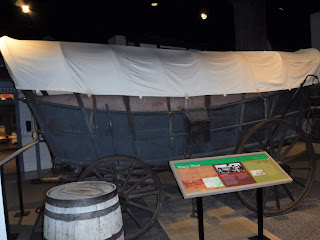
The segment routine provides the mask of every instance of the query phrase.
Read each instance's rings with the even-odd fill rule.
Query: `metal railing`
[[[3,200],[4,210],[4,214],[6,226],[7,237],[9,240],[11,236],[8,215],[7,203],[5,186],[4,177],[3,165],[4,165],[14,159],[22,153],[38,143],[40,142],[38,141],[34,141],[30,143],[19,149],[4,159],[0,161],[0,171],[1,181],[0,190],[0,194],[2,194]],[[19,160],[17,159],[16,167],[17,177],[17,184],[19,197],[20,211],[20,216],[25,216],[27,215],[24,210],[23,200],[22,191],[22,187]],[[3,213],[0,213],[0,217],[1,215]]]
[[[25,151],[39,142],[40,141],[36,141],[32,142],[19,149],[4,159],[0,161],[0,167],[1,167],[5,164],[12,160],[13,159],[21,153]]]

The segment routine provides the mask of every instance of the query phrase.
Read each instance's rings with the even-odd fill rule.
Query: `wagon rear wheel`
[[[122,216],[124,225],[125,239],[136,239],[148,231],[156,221],[159,215],[162,201],[162,189],[160,181],[156,174],[147,164],[140,160],[132,157],[124,156],[112,156],[100,159],[94,162],[85,169],[78,178],[78,181],[84,181],[97,180],[111,182],[117,186],[122,212]]]
[[[293,179],[292,183],[277,186],[269,187],[263,189],[263,198],[264,214],[267,216],[273,216],[283,214],[291,210],[302,202],[310,190],[315,174],[315,155],[311,141],[307,134],[298,126],[282,119],[270,119],[262,122],[249,129],[240,140],[236,149],[236,153],[240,153],[264,151],[268,152],[274,159],[286,172]],[[256,190],[243,191],[238,193],[238,197],[243,204],[251,210],[256,212]]]

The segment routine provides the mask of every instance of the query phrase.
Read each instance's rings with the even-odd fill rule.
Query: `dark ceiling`
[[[197,0],[192,1],[182,0],[158,0],[158,7],[152,7],[150,0],[93,1],[67,0],[63,1],[55,0],[29,0],[24,2],[30,5],[32,15],[23,14],[18,6],[22,1],[0,0],[0,34],[20,39],[41,39],[47,35],[59,41],[74,41],[107,43],[107,39],[115,35],[125,35],[128,41],[139,43],[139,42],[211,50],[235,50],[235,42],[233,8],[232,1],[244,1],[242,0],[217,1],[211,0]],[[310,14],[320,10],[320,1],[303,0],[299,4],[286,0],[266,0],[267,26],[267,36],[274,50],[294,51],[298,49],[311,47],[310,40]],[[203,21],[200,17],[202,10],[209,14],[207,20]]]

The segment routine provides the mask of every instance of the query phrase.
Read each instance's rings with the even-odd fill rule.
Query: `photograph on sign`
[[[257,187],[261,187],[292,182],[292,180],[280,166],[265,152],[260,152],[258,153],[232,155],[220,157],[204,158],[183,160],[171,161],[170,166],[185,198],[193,196],[210,195],[207,193],[217,194],[227,192],[237,191],[249,189]]]

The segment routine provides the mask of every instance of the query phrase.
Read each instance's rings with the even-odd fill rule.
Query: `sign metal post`
[[[263,235],[263,203],[262,188],[292,182],[292,178],[277,164],[267,152],[259,152],[255,153],[241,154],[216,157],[170,161],[170,166],[184,198],[196,198],[197,209],[198,213],[198,223],[199,239],[204,240],[203,204],[202,197],[206,196],[252,189],[257,189],[257,193],[256,197],[257,203],[258,231],[258,235],[250,238],[250,240],[270,240]]]

